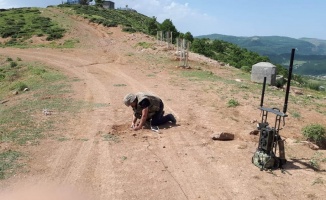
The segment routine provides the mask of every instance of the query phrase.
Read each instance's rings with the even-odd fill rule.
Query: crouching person
[[[170,114],[164,116],[164,105],[162,100],[158,97],[147,93],[141,92],[135,94],[131,93],[127,94],[124,98],[124,103],[127,107],[131,106],[133,110],[133,116],[132,121],[131,128],[136,131],[137,130],[142,129],[146,122],[149,122],[152,129],[153,130],[157,130],[158,132],[158,128],[157,126],[170,122],[173,124],[176,124],[176,120],[174,116]],[[141,119],[139,123],[136,123],[137,119]]]

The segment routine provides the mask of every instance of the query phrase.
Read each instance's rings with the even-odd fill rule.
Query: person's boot
[[[159,127],[157,126],[153,126],[151,123],[152,120],[150,120],[150,127],[152,131],[159,132]]]
[[[170,115],[170,120],[172,124],[176,124],[176,120],[174,116],[171,114]]]

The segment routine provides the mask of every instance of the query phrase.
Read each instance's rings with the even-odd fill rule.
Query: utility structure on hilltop
[[[102,3],[103,8],[108,9],[115,9],[115,3],[111,1],[103,1],[103,5]]]
[[[102,3],[102,7],[106,9],[115,9],[115,3],[111,1],[103,1]],[[67,0],[67,4],[81,4],[81,0]],[[88,0],[87,3],[90,3],[91,1],[92,0]]]
[[[67,4],[80,4],[80,0],[67,0]]]

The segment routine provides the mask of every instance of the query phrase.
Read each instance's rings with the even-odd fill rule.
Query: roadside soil
[[[109,106],[96,108],[81,113],[66,120],[56,133],[70,139],[61,142],[48,139],[41,140],[38,146],[27,145],[16,147],[28,155],[25,171],[0,182],[1,189],[8,191],[18,199],[97,199],[101,200],[116,199],[258,199],[326,199],[326,189],[325,162],[321,162],[319,171],[314,170],[309,163],[316,152],[296,140],[301,140],[300,129],[311,122],[326,125],[326,117],[313,109],[293,103],[290,95],[289,112],[297,111],[303,116],[299,119],[289,116],[286,120],[286,126],[279,132],[286,140],[285,149],[288,162],[284,167],[285,173],[278,170],[271,172],[261,171],[250,162],[257,147],[258,136],[248,134],[256,128],[256,121],[260,122],[261,114],[258,108],[261,90],[246,94],[235,84],[230,84],[226,81],[216,82],[192,80],[180,75],[183,71],[208,70],[225,80],[236,83],[235,79],[240,79],[241,71],[192,53],[189,58],[190,70],[177,67],[180,63],[175,56],[176,50],[160,44],[153,38],[139,33],[131,34],[122,32],[120,28],[107,28],[89,23],[81,18],[71,16],[52,8],[52,12],[70,22],[71,28],[67,38],[78,38],[80,42],[75,49],[60,49],[40,48],[26,49],[4,48],[0,49],[0,55],[20,58],[24,61],[37,61],[60,71],[73,79],[81,80],[73,83],[73,98],[93,103],[109,104]],[[173,113],[178,121],[176,126],[167,125],[160,127],[160,134],[147,129],[135,131],[130,130],[132,110],[123,104],[122,99],[129,92],[147,91],[157,95],[165,102],[165,113]],[[235,133],[235,139],[231,141],[213,141],[210,135],[222,132]],[[265,102],[272,101],[277,105],[283,106],[284,97],[268,97]],[[227,102],[232,98],[237,99],[241,104],[233,108],[228,107]],[[154,43],[154,48],[145,49],[136,45],[140,42]],[[250,86],[258,85],[242,79],[243,83]],[[321,153],[325,156],[325,150],[317,150]]]

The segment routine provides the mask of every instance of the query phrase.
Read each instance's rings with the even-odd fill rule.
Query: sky
[[[115,4],[115,8],[123,8],[127,6],[149,17],[156,17],[158,22],[162,23],[165,19],[170,19],[178,31],[184,33],[189,32],[194,36],[213,34],[219,34],[237,36],[284,36],[298,39],[303,37],[310,38],[314,38],[326,40],[326,24],[324,20],[326,19],[326,0],[112,0]],[[49,5],[58,5],[67,0],[0,0],[0,8],[37,7],[45,7]]]

